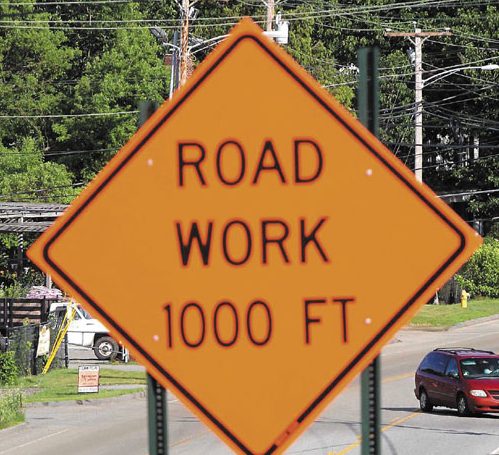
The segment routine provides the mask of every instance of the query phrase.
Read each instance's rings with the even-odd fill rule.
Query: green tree
[[[487,237],[482,245],[475,253],[459,273],[458,280],[462,287],[473,294],[478,295],[492,297],[499,297],[499,240],[489,237]]]
[[[32,138],[23,138],[18,147],[10,147],[0,146],[0,200],[5,201],[49,202],[70,203],[77,193],[77,189],[73,185],[73,176],[64,165],[45,161],[43,153]]]
[[[137,129],[137,115],[135,111],[140,100],[164,101],[168,91],[169,81],[169,73],[161,58],[162,50],[147,29],[140,30],[117,30],[113,40],[105,44],[104,51],[87,61],[82,75],[75,86],[70,109],[71,114],[96,114],[95,116],[69,117],[54,125],[54,130],[57,134],[58,147],[63,149],[90,150],[100,150],[104,149],[103,153],[81,154],[62,159],[78,176],[88,179],[98,172],[114,153],[125,144]]]
[[[0,142],[6,146],[19,145],[19,138],[33,137],[43,149],[49,149],[52,139],[50,127],[52,119],[35,116],[60,112],[60,108],[64,101],[64,92],[60,90],[60,83],[71,68],[73,60],[79,55],[79,51],[68,43],[64,32],[51,29],[46,21],[51,18],[51,14],[35,12],[35,6],[29,5],[35,0],[27,0],[23,6],[9,6],[8,0],[0,0],[0,16],[13,20],[0,29],[0,111],[3,116],[13,116],[0,118]],[[40,21],[35,28],[25,28],[22,21]]]

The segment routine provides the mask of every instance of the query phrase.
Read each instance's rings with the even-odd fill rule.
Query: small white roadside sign
[[[99,392],[99,366],[89,365],[79,366],[78,383],[78,393],[95,393]]]

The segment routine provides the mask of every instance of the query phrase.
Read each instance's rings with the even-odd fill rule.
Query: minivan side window
[[[431,358],[432,354],[430,353],[425,357],[421,363],[420,368],[421,371],[426,373],[431,372],[430,363]]]
[[[445,374],[447,377],[458,378],[459,378],[458,367],[456,359],[452,357],[449,361]]]
[[[420,369],[424,372],[443,376],[448,362],[448,357],[445,355],[440,353],[432,352],[424,359]]]

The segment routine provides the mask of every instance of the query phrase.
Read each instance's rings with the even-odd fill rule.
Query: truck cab
[[[114,360],[120,351],[120,346],[109,334],[108,329],[99,321],[95,319],[79,305],[75,305],[75,314],[73,319],[70,323],[67,333],[68,344],[78,346],[89,348],[93,349],[95,356],[101,360]],[[51,312],[62,311],[67,311],[69,304],[68,302],[57,302],[52,305],[50,310]]]

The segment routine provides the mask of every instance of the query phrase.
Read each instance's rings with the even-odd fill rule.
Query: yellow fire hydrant
[[[467,308],[468,306],[468,298],[471,296],[466,292],[467,291],[463,289],[461,293],[461,308]]]

